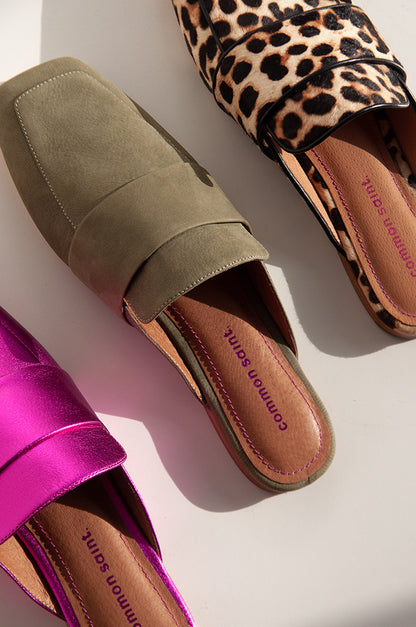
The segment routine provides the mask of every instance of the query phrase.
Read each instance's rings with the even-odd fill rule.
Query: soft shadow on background
[[[257,236],[270,249],[270,264],[283,273],[283,285],[277,287],[311,361],[310,378],[321,377],[323,395],[327,389],[339,445],[333,466],[320,481],[303,491],[270,500],[241,474],[223,447],[206,414],[172,366],[147,340],[121,321],[76,278],[41,238],[17,195],[4,163],[0,162],[0,252],[2,305],[34,334],[71,374],[95,410],[109,417],[118,437],[128,436],[129,459],[137,471],[134,455],[145,460],[133,477],[150,494],[151,512],[157,525],[171,574],[202,619],[198,624],[219,624],[239,611],[241,627],[266,621],[288,627],[409,627],[415,624],[412,512],[414,419],[412,354],[396,345],[396,340],[378,329],[361,305],[333,249],[303,201],[278,170],[218,108],[198,76],[178,28],[170,0],[43,0],[40,60],[66,55],[80,57],[122,88],[150,112],[209,169],[239,210],[248,217]],[[1,578],[0,610],[3,624],[27,625],[43,627],[59,623],[24,597],[14,582]],[[384,30],[410,31],[411,20],[401,25],[402,13],[383,10]],[[36,28],[31,22],[5,50],[21,62],[17,47]],[[21,1],[20,17],[33,0]],[[145,465],[148,458],[153,463],[154,477]],[[39,60],[30,52],[28,66]],[[156,489],[158,479],[168,493]],[[203,620],[204,616],[219,616],[218,620]],[[175,505],[182,515],[175,518]]]
[[[154,441],[162,461],[172,478],[187,498],[201,507],[216,511],[226,511],[238,509],[267,498],[268,494],[252,485],[237,468],[219,439],[206,413],[175,369],[146,338],[125,323],[80,282],[56,255],[38,232],[18,197],[3,163],[0,172],[0,192],[2,199],[0,218],[6,236],[1,243],[1,257],[13,267],[13,290],[10,289],[10,272],[0,272],[0,290],[2,294],[2,306],[32,333],[74,378],[78,386],[95,411],[113,416],[120,416],[144,422]],[[25,255],[21,255],[22,245],[25,249]],[[136,453],[140,454],[139,440]]]
[[[44,0],[42,16],[41,61],[60,56],[78,57],[102,73],[148,110],[160,122],[211,172],[242,213],[249,218],[257,236],[271,251],[270,263],[282,267],[301,323],[306,333],[318,348],[330,354],[346,357],[375,352],[396,341],[376,327],[360,304],[335,252],[303,202],[273,163],[265,158],[233,122],[218,109],[201,81],[187,52],[169,1],[145,4],[126,0],[116,2],[99,0],[62,2]],[[56,266],[49,277],[43,277],[47,310],[34,312],[45,332],[43,340],[51,351],[63,341],[62,322],[73,326],[64,332],[73,334],[72,351],[63,365],[76,375],[77,383],[97,412],[142,420],[151,434],[164,465],[184,495],[199,506],[215,511],[235,510],[268,497],[249,483],[228,456],[202,408],[192,396],[180,377],[147,340],[121,322],[83,286],[45,244],[42,249],[38,234],[34,235],[28,217],[19,216],[38,255],[44,257],[44,268],[58,264],[66,285],[71,285],[71,292],[62,293],[56,278]],[[6,216],[11,232],[16,231],[16,241],[22,241],[14,215]],[[40,280],[33,267],[33,287]],[[3,213],[7,214],[10,203],[4,203]]]
[[[101,72],[148,110],[159,121],[210,171],[237,207],[251,222],[256,235],[270,251],[270,263],[282,267],[302,325],[306,333],[319,349],[336,356],[347,357],[371,353],[397,341],[378,329],[361,305],[342,267],[337,254],[303,201],[274,164],[261,154],[239,127],[219,109],[200,79],[180,33],[170,0],[152,3],[145,7],[130,0],[115,2],[98,0],[62,2],[43,0],[41,59],[46,60],[63,55],[76,56]]]
[[[1,304],[46,346],[53,356],[59,356],[60,365],[70,373],[96,412],[143,422],[150,434],[165,468],[183,494],[199,507],[213,511],[234,511],[264,500],[269,494],[255,487],[234,464],[217,435],[205,411],[191,393],[179,374],[149,341],[118,318],[79,281],[43,240],[22,204],[3,162],[0,172],[2,239],[2,258],[12,266],[13,290],[10,290],[10,273],[0,273],[0,288],[4,296]],[[147,108],[165,124],[161,111],[178,113],[181,96],[174,88],[177,81],[187,81],[158,68],[170,59],[169,47],[175,45],[176,23],[169,3],[155,3],[147,16],[142,6],[132,2],[79,1],[66,2],[44,1],[42,15],[41,61],[65,55],[78,57],[103,73]],[[166,7],[172,22],[172,28],[166,29]],[[182,55],[182,41],[177,37],[178,54]],[[160,39],[152,40],[150,33],[160,33]],[[140,442],[138,437],[137,452],[140,456]],[[151,100],[159,100],[159,109]]]
[[[352,607],[347,616],[334,616],[332,621],[328,623],[325,618],[319,621],[311,620],[308,627],[403,627],[415,627],[416,604],[405,602],[401,604],[394,605],[387,602],[385,607],[372,611],[372,616],[363,617],[361,610],[358,616]]]

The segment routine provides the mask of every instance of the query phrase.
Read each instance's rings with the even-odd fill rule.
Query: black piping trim
[[[260,118],[257,127],[257,142],[262,149],[262,142],[263,128],[267,123],[267,119],[273,112],[277,108],[296,91],[306,85],[316,76],[336,68],[356,64],[363,64],[368,63],[378,65],[386,65],[397,71],[404,83],[406,79],[406,73],[401,65],[387,59],[380,59],[372,57],[355,57],[331,64],[317,70],[300,81],[288,90],[277,100],[269,105]],[[323,140],[325,137],[334,132],[339,126],[337,125],[330,128],[327,134],[322,136],[317,142],[294,150],[288,148],[277,139],[277,143],[285,150],[294,154],[304,152]],[[388,106],[387,102],[380,105],[370,105],[370,107],[378,108]],[[363,113],[361,109],[358,114]]]
[[[266,32],[273,29],[278,25],[284,22],[310,13],[342,7],[344,5],[337,4],[333,4],[327,6],[308,10],[288,16],[280,20],[273,21],[272,23],[264,25],[248,32],[225,51],[221,44],[222,53],[218,61],[217,67],[214,74],[213,81],[213,87],[214,99],[215,97],[215,93],[217,77],[220,68],[224,60],[232,50],[244,43],[254,35],[260,32]],[[357,9],[364,13],[362,9],[356,5],[348,5],[348,7]],[[210,25],[213,29],[213,24],[211,20],[209,20]],[[204,0],[199,0],[200,3]]]
[[[312,149],[322,142],[336,131],[346,124],[356,119],[367,112],[382,109],[398,109],[407,108],[409,105],[409,101],[402,103],[388,103],[372,104],[350,115],[346,119],[331,127],[315,141],[307,145],[294,150],[287,147],[283,144],[271,129],[267,125],[265,132],[272,141],[280,146],[284,151],[294,155],[301,154]]]
[[[379,105],[371,105],[367,108],[358,112],[347,120],[329,129],[328,134],[319,139],[318,143],[349,121],[353,120],[369,110],[384,108],[404,108],[411,104],[416,112],[416,102],[406,84],[406,72],[398,61],[382,60],[371,57],[357,57],[342,61],[318,70],[301,81],[287,92],[277,101],[271,105],[263,115],[258,125],[259,130],[258,134],[259,146],[265,155],[279,164],[283,172],[301,195],[323,229],[330,242],[334,245],[339,254],[346,258],[346,253],[339,240],[335,237],[323,215],[318,210],[315,204],[291,171],[289,167],[284,161],[276,147],[276,143],[285,151],[290,152],[287,147],[281,146],[277,138],[267,125],[266,118],[278,104],[295,90],[306,84],[316,75],[340,66],[345,66],[357,63],[370,63],[380,65],[386,65],[399,72],[399,79],[408,98],[408,104],[390,105],[383,103]],[[198,0],[200,9],[206,19],[212,34],[221,53],[213,79],[213,94],[218,105],[222,108],[215,97],[215,91],[218,72],[224,59],[234,48],[243,43],[258,32],[270,30],[278,24],[288,20],[305,14],[328,9],[338,8],[343,5],[335,4],[298,13],[251,31],[237,41],[225,51],[214,27],[212,20],[203,0]],[[359,10],[364,13],[362,8],[354,4],[347,4],[350,8]],[[308,148],[303,148],[291,152],[297,154],[305,152]],[[260,134],[265,135],[260,140]]]
[[[335,247],[340,254],[346,258],[346,253],[342,247],[341,242],[335,237],[328,224],[328,223],[299,181],[294,175],[279,153],[274,144],[271,141],[269,145],[270,152],[269,157],[279,164],[283,172],[302,197],[324,231],[331,244]],[[328,221],[330,221],[330,217],[328,215]]]
[[[269,152],[264,151],[267,156],[279,164],[283,172],[301,195],[308,206],[323,229],[330,242],[334,245],[339,254],[346,258],[346,253],[342,246],[340,241],[336,239],[324,217],[298,180],[287,165],[273,142],[273,133],[266,127],[269,136],[264,138],[267,143],[267,148]],[[383,104],[370,106],[365,111],[361,110],[344,122],[341,123],[331,129],[328,135],[348,122],[358,117],[366,111],[371,110],[385,108],[404,108],[410,106],[416,111],[416,102],[412,94],[406,84],[401,80],[403,89],[408,97],[408,104],[393,105]],[[304,148],[302,151],[297,151],[297,154],[305,152]],[[329,215],[327,220],[331,221]]]
[[[213,36],[216,41],[218,47],[221,52],[221,56],[224,52],[224,49],[222,45],[221,41],[216,32],[208,10],[205,4],[204,5],[204,0],[198,0],[198,2],[201,12],[204,16],[210,28],[211,32]]]

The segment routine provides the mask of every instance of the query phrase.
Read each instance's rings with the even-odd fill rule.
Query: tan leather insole
[[[373,114],[367,114],[344,126],[307,154],[326,182],[344,222],[364,270],[382,304],[395,312],[395,317],[411,324],[416,323],[416,200],[407,182],[399,172],[386,147]]]
[[[266,315],[264,306],[253,288],[243,266],[226,272],[207,281],[175,301],[167,311],[197,357],[220,403],[226,418],[225,430],[231,430],[251,462],[263,475],[280,483],[296,483],[318,471],[328,459],[331,442],[327,423],[293,354],[284,343],[274,339],[262,319]],[[222,436],[225,424],[217,425]],[[238,458],[229,443],[225,440],[232,454]],[[241,459],[235,459],[242,466]]]
[[[100,478],[94,478],[45,508],[26,524],[49,557],[82,627],[113,627],[124,624],[139,627],[186,627],[188,623],[156,571],[150,563],[136,541],[132,538],[110,498]]]
[[[54,613],[61,615],[61,610],[36,563],[32,559],[26,548],[20,539],[14,535],[0,545],[0,561],[2,566],[23,588],[34,599]]]

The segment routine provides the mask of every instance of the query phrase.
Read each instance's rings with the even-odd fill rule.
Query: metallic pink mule
[[[125,452],[95,415],[70,378],[38,343],[0,307],[0,500],[2,507],[0,522],[0,565],[37,603],[64,620],[72,627],[112,627],[125,624],[137,627],[194,626],[193,619],[161,562],[159,547],[149,518],[139,496],[121,464],[126,458]]]

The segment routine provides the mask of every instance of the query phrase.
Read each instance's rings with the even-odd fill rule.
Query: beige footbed
[[[385,309],[401,323],[416,328],[416,201],[414,192],[399,170],[389,153],[373,114],[368,113],[342,127],[318,146],[306,153],[324,180],[340,213],[361,265],[378,299]],[[404,130],[409,113],[401,111],[390,111],[389,117],[402,149],[411,142],[405,140]],[[357,284],[357,291],[373,317],[380,323],[370,305]],[[415,154],[407,152],[405,156],[414,172],[416,163]],[[400,254],[404,244],[407,255]],[[409,137],[412,131],[409,127]]]
[[[165,312],[182,342],[182,354],[195,357],[202,372],[208,384],[204,389],[199,384],[199,393],[207,407],[209,415],[228,449],[242,470],[256,483],[267,489],[299,487],[319,476],[331,461],[333,452],[333,438],[325,410],[300,368],[294,354],[283,340],[250,280],[246,267],[242,266],[228,271],[207,281],[175,301]],[[198,374],[188,385],[196,385]]]
[[[27,526],[47,555],[73,608],[81,627],[113,627],[124,624],[158,627],[184,627],[188,624],[177,604],[159,576],[127,529],[99,476],[91,480],[46,507],[28,522]],[[45,593],[43,580],[33,569],[31,591],[38,589],[40,598],[47,606],[53,608],[54,602]],[[16,538],[12,537],[0,547],[0,561],[10,562],[11,551],[18,551]],[[23,581],[28,576],[27,572],[22,577]],[[26,560],[25,569],[29,568]]]

